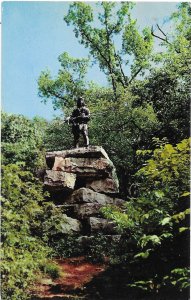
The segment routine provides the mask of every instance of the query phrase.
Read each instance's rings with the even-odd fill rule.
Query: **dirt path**
[[[40,299],[85,299],[85,285],[90,282],[93,278],[101,273],[106,270],[107,266],[104,264],[94,264],[89,262],[83,257],[78,257],[76,258],[72,258],[55,260],[59,267],[61,276],[54,280],[49,278],[45,278],[41,280],[41,282],[35,285],[33,292],[37,296],[33,296],[31,300]]]

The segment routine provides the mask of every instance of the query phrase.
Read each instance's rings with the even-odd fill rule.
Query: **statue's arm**
[[[69,116],[70,120],[69,118],[70,121],[68,122],[72,123],[77,120],[78,117],[76,115],[76,110],[74,109],[70,117]]]
[[[85,118],[88,122],[90,119],[90,111],[87,107],[85,113]]]

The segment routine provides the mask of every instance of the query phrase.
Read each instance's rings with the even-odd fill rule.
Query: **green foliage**
[[[167,34],[166,40],[161,43],[166,46],[168,50],[162,56],[161,52],[159,55],[161,61],[163,58],[170,68],[171,72],[184,75],[189,76],[188,70],[190,66],[190,60],[191,54],[190,50],[191,40],[191,12],[189,3],[181,3],[176,11],[171,15],[170,19],[173,25],[175,24],[174,30]]]
[[[151,158],[146,163],[137,173],[137,177],[141,184],[138,198],[132,198],[127,202],[122,210],[110,207],[106,207],[101,211],[106,217],[112,219],[118,224],[118,228],[135,239],[137,245],[130,263],[134,265],[136,270],[136,264],[139,263],[153,266],[152,272],[147,272],[150,280],[146,280],[146,276],[145,272],[140,273],[136,281],[129,285],[132,287],[139,287],[145,290],[152,290],[156,292],[161,288],[169,287],[168,282],[180,291],[188,287],[188,246],[189,236],[188,232],[189,226],[189,208],[188,193],[189,185],[188,181],[189,175],[189,139],[180,142],[174,147],[170,144],[165,144],[154,150]],[[177,272],[173,269],[180,270],[179,276],[175,281],[174,274]],[[184,271],[184,276],[180,273]]]
[[[147,186],[144,190],[148,190],[148,186],[149,188],[156,189],[155,194],[156,196],[162,200],[167,194],[171,198],[179,198],[183,196],[188,190],[189,166],[188,168],[189,154],[189,139],[185,139],[179,143],[174,147],[170,144],[166,144],[158,149],[154,150],[152,158],[148,160],[146,166],[139,170],[138,175],[143,175],[147,177]],[[176,205],[177,201],[173,204]]]
[[[66,235],[71,234],[71,226],[68,221],[66,216],[62,208],[52,204],[52,202],[47,202],[44,208],[43,221],[42,232],[40,233],[42,237],[48,244],[52,246],[52,248],[56,248],[51,244],[55,242],[59,244],[62,239],[66,237]]]
[[[43,214],[43,208],[42,204],[44,200],[44,196],[42,190],[42,186],[37,182],[29,171],[23,171],[22,168],[14,164],[10,164],[2,167],[2,215],[2,262],[2,293],[3,299],[26,299],[27,297],[26,291],[31,283],[35,278],[35,272],[38,271],[40,264],[44,263],[47,257],[50,253],[50,250],[44,243],[35,233],[41,225],[41,222],[39,216]]]
[[[106,262],[106,261],[110,263],[110,265],[115,265],[120,263],[121,261],[122,256],[123,258],[123,263],[130,256],[125,253],[125,250],[128,244],[128,241],[124,238],[120,238],[120,236],[115,238],[115,237],[99,234],[94,234],[94,235],[90,237],[88,241],[86,243],[85,252],[86,256],[90,261],[97,262],[102,262],[102,263]]]
[[[117,100],[117,93],[118,85],[126,87],[141,70],[147,68],[149,64],[148,57],[152,50],[152,40],[151,32],[145,28],[142,36],[138,31],[136,24],[136,20],[133,20],[130,13],[133,6],[133,4],[129,2],[116,3],[102,2],[96,4],[98,13],[97,17],[94,13],[93,6],[82,2],[74,2],[70,7],[68,14],[64,19],[68,25],[73,25],[75,35],[79,40],[79,42],[89,49],[91,55],[99,64],[100,69],[106,74],[109,81],[111,82],[114,94],[114,99]],[[130,79],[125,75],[124,64],[130,64],[131,58],[133,55],[135,59],[131,65],[132,75]],[[119,34],[122,36],[121,49],[120,48],[120,41],[116,47],[115,39]],[[94,25],[95,21],[99,24],[95,29]]]
[[[140,34],[137,28],[136,24],[136,20],[132,20],[129,16],[129,23],[125,28],[123,35],[123,49],[127,54],[135,56],[134,57],[134,62],[132,66],[131,67],[132,73],[133,75],[140,71],[140,69],[147,69],[150,65],[150,58],[153,48],[153,37],[149,28],[145,28],[142,32],[142,34]]]
[[[61,69],[59,70],[58,75],[56,79],[52,79],[51,75],[49,70],[43,71],[40,76],[38,80],[39,90],[39,96],[43,98],[44,103],[46,103],[48,98],[52,99],[54,109],[59,108],[63,108],[65,105],[70,106],[72,102],[75,98],[83,93],[86,85],[85,86],[84,78],[87,72],[88,63],[88,59],[82,59],[74,58],[70,57],[68,53],[65,52],[60,55],[58,59],[61,65]]]
[[[78,238],[79,236],[75,234],[69,234],[67,235],[59,235],[59,238],[54,238],[50,239],[50,242],[49,242],[51,246],[54,250],[54,256],[57,257],[63,258],[66,257],[73,257],[81,255],[84,255],[82,245],[80,245]]]
[[[153,132],[153,136],[159,137],[161,140],[163,137],[167,137],[169,142],[173,143],[173,144],[189,136],[189,106],[189,92],[190,80],[188,74],[180,73],[178,67],[175,71],[166,61],[161,68],[153,70],[146,80],[141,83],[137,83],[132,86],[132,92],[137,94],[137,104],[141,105],[143,99],[150,104],[151,102],[154,111],[158,120],[158,128]]]
[[[68,126],[68,124],[64,123],[63,119],[62,119],[58,117],[57,118],[50,122],[49,123],[46,129],[44,137],[44,144],[47,151],[55,151],[69,149],[72,147],[73,143],[73,139],[71,135],[71,126]]]
[[[147,99],[148,103],[152,103],[155,112],[160,123],[158,129],[154,135],[160,138],[167,137],[170,143],[174,144],[189,136],[189,126],[190,118],[189,114],[190,106],[190,81],[191,53],[190,49],[191,33],[191,18],[190,5],[187,3],[181,3],[176,12],[172,14],[170,24],[173,29],[163,35],[161,31],[157,36],[164,38],[161,42],[161,51],[154,54],[153,57],[155,63],[146,81],[138,82],[132,87],[138,98],[138,102],[141,103],[142,99]]]
[[[174,297],[176,298],[177,296],[184,300],[188,295],[189,294],[184,294],[185,289],[188,289],[190,285],[189,281],[190,271],[186,268],[176,268],[171,271],[169,275],[164,276],[162,284],[160,284],[156,281],[151,278],[152,279],[146,280],[139,280],[132,284],[127,285],[132,288],[138,288],[141,290],[149,292],[152,296],[153,290],[157,291],[156,295],[159,294],[160,290],[163,290],[163,294],[165,298],[168,295],[170,290],[174,290],[176,290],[176,286],[180,293],[175,293]],[[173,295],[173,291],[171,291],[171,295]],[[168,292],[167,290],[168,287]]]
[[[32,121],[21,115],[16,115],[3,113],[2,116],[2,163],[5,164],[15,163],[26,162],[26,169],[27,169],[33,172],[43,167],[45,163],[44,158],[43,139],[44,133],[47,123],[44,119],[39,118],[35,117]]]
[[[54,252],[48,245],[49,241],[55,236],[62,232],[62,226],[65,227],[65,221],[63,217],[63,212],[52,203],[47,200],[48,194],[43,192],[43,187],[37,178],[34,177],[40,168],[44,167],[44,142],[45,130],[48,123],[42,119],[35,118],[31,121],[22,116],[2,114],[2,142],[3,154],[2,177],[2,256],[2,263],[1,267],[2,277],[2,295],[3,299],[26,299],[28,296],[27,292],[30,286],[35,279],[39,270],[43,270],[53,276],[58,276],[57,267],[49,264],[47,261]]]
[[[87,256],[91,261],[98,262],[103,262],[106,258],[107,257],[111,256],[109,249],[111,245],[114,246],[113,243],[107,241],[107,237],[103,235],[99,234],[94,236],[93,236],[89,242],[88,241],[88,246],[86,250],[87,252]],[[112,251],[114,247],[111,247]]]
[[[100,210],[107,218],[111,218],[112,220],[116,222],[119,233],[123,232],[124,228],[126,228],[128,223],[128,228],[131,228],[133,224],[134,227],[134,222],[132,225],[128,215],[123,213],[123,210],[121,210],[117,207],[115,207],[112,205],[108,205],[105,207],[101,208],[101,210]]]
[[[60,274],[60,272],[59,268],[57,264],[52,262],[45,262],[47,263],[42,265],[41,264],[40,269],[43,273],[44,274],[48,275],[49,276],[53,279],[55,279],[59,278]]]
[[[30,286],[34,281],[38,272],[41,271],[49,275],[53,278],[59,277],[59,271],[57,266],[49,261],[55,254],[57,249],[52,249],[53,241],[57,240],[61,236],[64,229],[67,225],[62,210],[51,202],[47,200],[48,193],[43,193],[43,186],[29,171],[23,170],[23,167],[15,164],[11,164],[2,167],[2,246],[2,257],[3,257],[1,269],[2,275],[2,289],[3,299],[26,299],[28,290]]]
[[[190,275],[190,270],[189,270],[186,268],[178,268],[171,270],[170,274],[165,276],[164,275],[163,281],[163,285],[169,285],[167,284],[174,285],[172,286],[178,285],[179,289],[182,291],[184,289],[189,287],[190,285],[189,279]]]

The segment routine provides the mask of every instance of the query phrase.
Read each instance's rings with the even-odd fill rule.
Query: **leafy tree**
[[[68,124],[64,123],[63,118],[57,117],[47,125],[47,126],[44,137],[44,145],[47,151],[55,151],[69,149],[73,146],[73,142],[71,133],[71,129],[69,125],[68,127]]]
[[[147,103],[142,103],[142,106],[135,106],[136,97],[131,92],[127,93],[122,91],[117,103],[108,103],[107,99],[100,98],[100,103],[104,105],[104,109],[99,109],[100,113],[95,114],[90,124],[90,141],[94,144],[102,145],[107,151],[110,157],[117,169],[117,173],[120,180],[120,187],[121,193],[124,197],[129,194],[128,190],[133,181],[132,175],[135,173],[139,166],[139,162],[136,157],[136,150],[143,147],[151,141],[153,132],[157,129],[158,121],[151,105]]]
[[[97,3],[98,17],[94,16],[93,9],[89,4],[81,2],[74,2],[70,7],[68,15],[64,18],[68,25],[71,24],[74,26],[75,37],[79,38],[80,43],[89,49],[92,56],[99,64],[100,68],[107,76],[112,85],[115,101],[117,98],[117,86],[121,85],[125,88],[141,71],[148,67],[149,63],[148,58],[152,50],[152,37],[151,32],[146,27],[141,33],[137,30],[136,21],[132,19],[131,15],[132,3],[128,2],[123,2],[120,4],[109,2],[103,2]],[[129,61],[132,56],[133,62],[131,66],[132,73],[129,79],[125,73],[124,68],[125,63],[130,65]],[[121,49],[117,47],[115,41],[120,34],[122,38]],[[94,26],[95,22],[99,22],[96,28]]]
[[[166,137],[168,141],[174,144],[184,138],[187,138],[189,135],[189,127],[188,125],[190,121],[189,118],[189,79],[184,78],[181,76],[178,77],[177,74],[172,74],[171,70],[165,65],[162,69],[153,71],[151,75],[146,82],[139,84],[136,87],[134,84],[133,90],[137,95],[138,101],[144,101],[141,99],[146,99],[146,102],[151,103],[154,111],[158,120],[158,128],[153,132],[153,136],[156,136],[160,138]]]
[[[25,168],[33,172],[34,172],[44,166],[44,152],[43,139],[45,130],[47,123],[44,119],[38,118],[34,118],[32,121],[21,115],[17,115],[2,113],[2,150],[3,164],[17,163],[22,162],[26,162]]]
[[[56,79],[52,79],[51,75],[49,70],[43,71],[40,76],[38,80],[39,90],[39,96],[43,98],[44,103],[46,103],[48,98],[52,99],[54,109],[63,108],[65,105],[70,106],[74,99],[79,95],[83,94],[86,87],[86,84],[84,80],[85,76],[87,72],[88,63],[89,59],[83,59],[73,58],[67,53],[65,52],[60,55],[58,59],[61,65],[61,69],[59,70],[58,75]]]
[[[111,99],[116,100],[118,97],[118,87],[126,88],[140,72],[148,68],[149,64],[149,58],[152,52],[153,38],[150,31],[147,27],[140,33],[137,28],[136,21],[132,19],[130,14],[133,4],[126,2],[119,4],[108,2],[101,2],[96,4],[98,11],[98,15],[93,15],[93,7],[87,3],[79,2],[74,2],[70,7],[68,14],[64,19],[68,25],[73,24],[75,35],[84,46],[90,50],[90,54],[95,62],[99,63],[100,70],[105,73],[111,85],[113,92]],[[77,95],[82,94],[87,90],[88,86],[84,79],[87,71],[88,63],[88,59],[77,59],[71,57],[65,52],[58,57],[62,67],[59,71],[56,80],[52,79],[48,70],[42,72],[39,78],[39,94],[46,102],[48,98],[53,100],[54,108],[60,107],[64,107],[64,105],[71,104],[71,99],[74,99]],[[132,73],[130,78],[125,74],[125,63],[131,67]],[[121,48],[118,47],[115,40],[121,38]],[[94,28],[95,23],[100,24]]]
[[[159,126],[158,130],[154,132],[154,135],[160,138],[167,137],[169,141],[174,144],[189,136],[189,125],[190,120],[189,116],[190,82],[191,54],[190,50],[191,32],[191,13],[189,3],[182,3],[178,8],[177,12],[173,13],[170,19],[173,27],[173,31],[166,33],[157,24],[159,33],[152,32],[153,36],[161,41],[162,52],[159,52],[154,55],[155,64],[150,74],[145,81],[135,83],[132,87],[133,93],[137,95],[137,102],[140,106],[144,98],[149,103],[151,103],[159,121]]]
[[[43,185],[36,177],[38,169],[44,166],[44,147],[43,143],[44,131],[47,125],[46,121],[42,119],[36,118],[32,121],[22,116],[2,114],[2,139],[3,153],[2,176],[2,226],[1,230],[2,244],[1,252],[2,262],[1,266],[2,282],[2,298],[14,300],[19,299],[27,299],[29,296],[28,292],[31,285],[41,271],[53,276],[58,273],[58,269],[56,265],[48,262],[54,251],[48,244],[50,238],[61,231],[61,225],[65,225],[63,214],[52,202],[47,201],[48,194],[43,192]]]

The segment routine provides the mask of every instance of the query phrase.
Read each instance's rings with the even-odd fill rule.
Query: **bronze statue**
[[[90,119],[90,112],[89,110],[85,105],[84,99],[81,97],[79,97],[77,101],[77,108],[74,109],[70,118],[69,117],[69,122],[72,123],[72,132],[74,136],[74,147],[77,148],[79,147],[79,142],[80,134],[84,135],[83,136],[84,142],[84,146],[87,147],[89,146],[88,128],[87,124]]]

